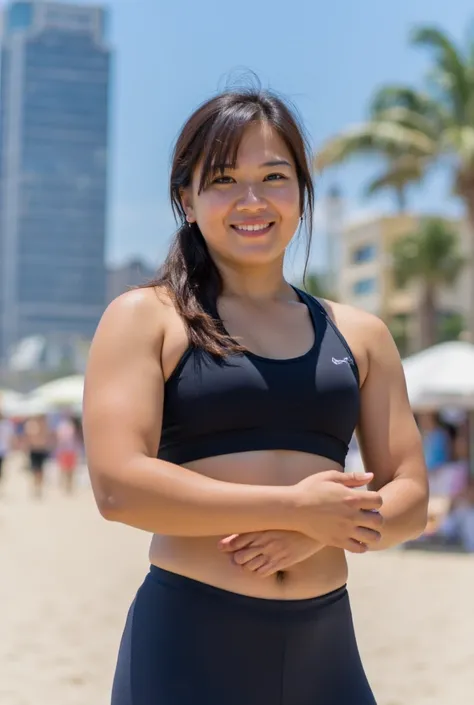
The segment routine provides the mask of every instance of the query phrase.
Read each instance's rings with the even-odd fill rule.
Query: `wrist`
[[[306,518],[307,500],[306,494],[298,484],[288,486],[281,488],[285,491],[282,500],[284,504],[285,524],[285,529],[308,535]]]
[[[298,520],[297,501],[292,486],[269,486],[263,488],[264,494],[264,500],[259,508],[259,512],[263,511],[265,518],[266,529],[273,530],[298,531]]]

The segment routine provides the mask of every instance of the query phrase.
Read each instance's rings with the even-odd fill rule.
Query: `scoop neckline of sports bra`
[[[310,348],[304,353],[298,356],[289,358],[273,358],[260,355],[249,350],[242,351],[242,355],[267,363],[274,363],[281,364],[299,362],[312,355],[318,348],[320,341],[320,325],[318,325],[313,308],[306,299],[309,295],[299,290],[290,283],[291,288],[295,291],[300,303],[303,303],[308,309],[313,328],[314,339]],[[229,333],[226,328],[218,311],[216,302],[214,307],[215,313],[224,333],[230,337],[234,342],[239,343]]]

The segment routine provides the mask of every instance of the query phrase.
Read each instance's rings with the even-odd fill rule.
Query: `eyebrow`
[[[287,166],[291,168],[291,164],[286,160],[275,160],[271,161],[268,161],[261,165],[261,167]]]
[[[292,167],[291,163],[286,160],[271,160],[260,165],[260,168],[283,166]],[[223,170],[237,168],[230,164],[223,164],[215,166],[216,170]]]

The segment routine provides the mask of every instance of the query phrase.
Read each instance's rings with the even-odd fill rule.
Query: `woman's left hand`
[[[218,545],[220,550],[228,554],[234,563],[251,572],[263,577],[268,577],[279,571],[283,571],[296,564],[305,560],[323,548],[322,544],[307,536],[298,532],[279,530],[266,531],[232,535],[221,540]]]

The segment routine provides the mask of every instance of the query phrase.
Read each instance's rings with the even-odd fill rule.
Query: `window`
[[[365,244],[355,249],[352,254],[352,259],[353,263],[362,263],[371,261],[376,258],[377,252],[377,248],[375,244]]]
[[[8,31],[12,32],[16,30],[21,30],[29,27],[32,23],[33,11],[32,5],[30,1],[25,1],[23,2],[17,2],[7,9],[7,27]]]
[[[353,285],[353,293],[356,295],[365,295],[370,294],[375,292],[377,283],[375,278],[366,278],[355,282]]]

